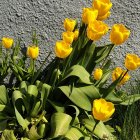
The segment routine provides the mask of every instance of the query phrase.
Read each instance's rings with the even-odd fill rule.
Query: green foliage
[[[140,100],[140,94],[128,94],[122,91],[119,84],[127,73],[123,74],[123,73],[113,82],[109,82],[109,86],[107,83],[110,79],[113,69],[110,69],[111,61],[108,57],[115,46],[112,44],[101,46],[97,46],[95,42],[87,38],[86,32],[88,26],[82,23],[80,29],[80,33],[78,39],[73,41],[71,45],[73,49],[72,53],[67,58],[63,59],[56,57],[44,68],[44,66],[52,53],[50,52],[43,61],[41,65],[36,68],[36,59],[28,59],[25,53],[21,49],[21,40],[19,40],[14,44],[10,50],[2,48],[2,44],[0,44],[0,96],[0,125],[1,139],[4,140],[16,139],[27,140],[36,140],[40,139],[53,140],[84,140],[107,139],[115,140],[121,136],[123,140],[126,139],[125,135],[132,130],[132,132],[136,131],[136,138],[138,137],[137,130],[138,126],[136,124],[140,124],[135,116],[133,120],[132,116],[137,110],[136,106],[132,107],[132,104]],[[103,121],[98,121],[94,119],[93,110],[93,100],[102,98],[113,103],[116,109],[114,115],[109,120]],[[103,74],[99,80],[94,80],[93,72],[96,67],[101,67]],[[38,46],[38,39],[35,30],[32,35],[32,45]],[[10,80],[7,87],[3,82],[10,72],[11,73]],[[119,110],[124,111],[122,108],[126,108],[128,105],[127,111],[123,119],[121,117]],[[126,127],[132,119],[130,129]],[[133,122],[136,126],[133,130],[131,126]],[[103,110],[99,107],[98,111]],[[26,64],[29,60],[29,66]],[[104,115],[103,111],[100,115]],[[121,118],[123,123],[120,123]],[[117,119],[117,121],[113,121]]]

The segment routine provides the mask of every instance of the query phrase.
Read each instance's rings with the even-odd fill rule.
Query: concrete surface
[[[16,38],[20,37],[22,40],[22,47],[27,46],[31,43],[31,32],[32,28],[36,28],[40,40],[39,44],[40,48],[40,55],[37,62],[41,62],[44,58],[49,50],[53,50],[54,45],[57,40],[61,39],[61,34],[63,30],[63,20],[68,17],[71,18],[80,18],[83,7],[87,7],[91,6],[91,0],[0,0],[0,37],[5,36]],[[118,66],[122,66],[125,55],[127,52],[132,53],[137,53],[140,57],[140,0],[112,0],[113,5],[111,17],[106,21],[110,26],[116,23],[123,23],[128,26],[131,30],[131,35],[128,41],[124,44],[115,48],[115,51],[111,54],[112,62],[113,60],[113,65]],[[133,85],[135,80],[140,78],[139,71],[135,72],[132,72],[132,77],[129,83]],[[103,43],[107,40],[105,39],[100,43]]]

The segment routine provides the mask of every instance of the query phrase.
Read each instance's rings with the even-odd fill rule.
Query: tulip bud
[[[27,48],[27,55],[33,59],[36,59],[38,57],[39,53],[39,47],[35,46],[31,46]]]
[[[87,28],[87,37],[92,40],[94,41],[98,40],[102,38],[102,36],[106,34],[108,30],[108,25],[101,21],[96,21],[98,20],[95,21],[90,23]]]
[[[78,29],[74,31],[74,40],[78,40],[77,39],[79,35],[79,30]]]
[[[111,4],[110,0],[93,0],[93,1],[92,5],[94,9],[98,10],[98,15],[97,19],[99,20],[103,20],[110,16],[110,10],[112,6],[112,2]]]
[[[74,29],[76,25],[76,20],[66,18],[64,21],[64,27],[66,31],[68,31],[72,32]]]
[[[99,68],[95,70],[93,74],[94,79],[96,80],[100,80],[103,74],[103,71]]]
[[[112,102],[108,102],[104,99],[100,98],[102,99],[95,99],[93,102],[93,107],[92,111],[93,115],[96,120],[106,121],[107,120],[111,117],[115,110],[114,104]]]
[[[72,32],[66,31],[68,32],[63,32],[62,37],[63,37],[63,41],[64,41],[69,44],[71,44],[73,42],[74,38],[74,33]]]
[[[116,24],[114,25],[113,25],[110,35],[110,39],[112,43],[116,45],[120,45],[125,42],[128,38],[130,34],[130,30],[129,30],[122,24]]]
[[[72,48],[69,46],[71,45],[63,41],[57,41],[55,47],[55,53],[57,57],[61,58],[65,58],[69,56],[72,51]]]
[[[129,70],[134,70],[138,68],[139,66],[140,68],[140,59],[137,55],[133,54],[127,54],[125,61],[125,67]]]
[[[98,15],[98,11],[94,9],[90,8],[84,8],[83,11],[82,15],[82,19],[83,23],[88,24],[96,20]]]
[[[11,38],[3,37],[2,40],[2,45],[7,49],[11,48],[14,42],[15,41]]]

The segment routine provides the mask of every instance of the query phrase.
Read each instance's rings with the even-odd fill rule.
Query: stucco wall
[[[87,7],[91,6],[91,0],[0,0],[0,37],[5,36],[9,36],[15,38],[15,39],[19,37],[22,39],[22,45],[27,47],[30,43],[31,32],[32,28],[36,28],[40,40],[39,44],[40,48],[40,55],[38,61],[41,62],[46,55],[47,51],[52,50],[56,40],[58,40],[61,38],[61,34],[63,30],[63,22],[64,18],[68,17],[73,18],[80,18],[83,7]],[[131,35],[128,41],[124,44],[120,46],[116,47],[114,53],[110,54],[113,61],[113,65],[118,66],[122,66],[125,55],[127,52],[132,53],[137,53],[140,57],[140,0],[112,0],[113,5],[112,12],[111,16],[107,22],[110,26],[116,23],[123,23],[128,26],[131,30]],[[136,72],[132,72],[133,75],[130,83],[128,84],[132,84],[136,77],[139,78],[139,71],[137,71],[137,77]],[[101,42],[104,43],[105,39]]]

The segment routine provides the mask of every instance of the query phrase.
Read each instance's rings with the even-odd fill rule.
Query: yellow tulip
[[[108,18],[110,16],[111,12],[109,10],[105,15],[101,16],[99,16],[98,15],[97,20],[104,20]]]
[[[111,31],[110,35],[110,39],[113,44],[118,45],[119,45],[125,42],[128,38],[130,34],[130,30],[129,30],[122,24],[114,24]]]
[[[130,79],[130,75],[128,73],[126,73],[126,70],[121,69],[120,67],[116,67],[115,70],[113,71],[113,73],[112,73],[112,79],[114,81],[117,80],[121,75],[124,76],[123,79],[120,81],[119,85],[121,85],[123,84],[126,82]],[[124,76],[124,74],[126,75]],[[126,73],[126,74],[125,73]]]
[[[79,35],[79,30],[77,28],[74,32],[74,40],[78,40],[77,39]]]
[[[101,21],[99,21],[95,20],[95,21],[89,24],[87,28],[87,37],[92,40],[95,41],[101,39],[101,37],[107,33],[109,28],[108,29],[108,25]]]
[[[70,46],[71,45],[63,41],[57,41],[55,47],[55,53],[57,57],[61,58],[65,58],[69,56],[72,51],[73,47],[72,49]]]
[[[98,68],[94,71],[93,76],[95,80],[100,80],[103,74],[103,71],[99,68]]]
[[[38,57],[39,53],[39,47],[35,46],[29,46],[27,49],[27,55],[33,59],[36,59]]]
[[[139,66],[140,68],[140,58],[135,54],[127,54],[125,61],[125,67],[129,70],[134,70],[138,68]]]
[[[11,48],[14,42],[14,40],[12,38],[4,37],[2,39],[2,45],[7,49]]]
[[[64,41],[69,44],[71,44],[73,42],[74,38],[74,32],[66,31],[68,32],[63,32],[62,36],[63,40]]]
[[[94,9],[98,10],[98,15],[97,19],[99,20],[99,19],[103,20],[107,18],[110,14],[109,12],[112,6],[112,2],[111,4],[110,0],[93,0],[93,1],[92,5]]]
[[[106,121],[107,120],[111,117],[115,110],[114,104],[110,102],[108,102],[104,99],[100,98],[101,99],[95,99],[93,102],[93,107],[92,111],[93,115],[96,120]]]
[[[92,8],[84,8],[83,11],[82,15],[82,19],[83,23],[88,24],[91,22],[95,21],[96,20],[98,15],[98,11]]]
[[[74,29],[76,25],[76,20],[66,18],[64,21],[64,27],[66,31],[68,31],[72,32]]]

